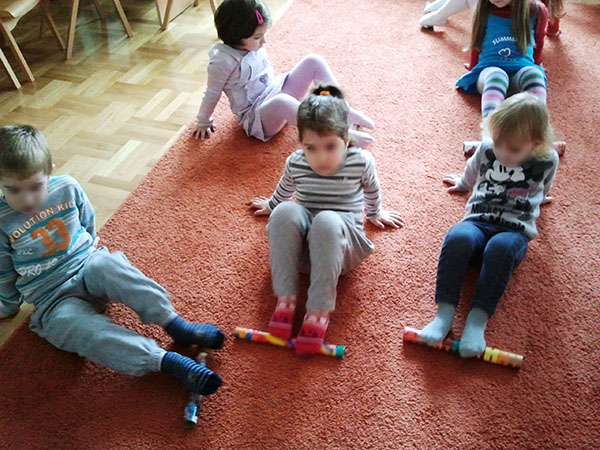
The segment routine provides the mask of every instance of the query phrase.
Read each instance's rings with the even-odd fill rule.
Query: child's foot
[[[455,306],[448,303],[439,302],[438,305],[438,310],[433,321],[423,328],[420,334],[420,338],[429,345],[435,345],[443,341],[451,330],[455,312]]]
[[[221,386],[222,382],[221,378],[215,373],[209,370],[205,365],[199,364],[190,358],[184,356],[174,352],[167,352],[164,356],[161,363],[161,372],[175,376],[183,382],[187,389],[196,394],[205,395],[212,395]]]
[[[281,338],[287,340],[291,337],[293,323],[296,305],[296,296],[282,296],[278,298],[278,302],[275,310],[270,320],[268,327],[268,332],[273,335]]]
[[[438,16],[437,11],[431,11],[422,16],[419,23],[422,27],[433,30],[433,26],[441,26],[445,25],[446,21],[445,19],[436,17]]]
[[[16,315],[20,310],[20,306],[18,305],[0,303],[0,319],[2,319],[10,317]]]
[[[360,131],[354,129],[350,129],[349,132],[350,138],[356,146],[364,149],[368,147],[372,143],[375,141],[372,135],[366,132]]]
[[[559,158],[563,156],[566,150],[567,145],[565,141],[556,141],[552,143],[552,146],[558,154]]]
[[[465,158],[470,158],[475,152],[481,143],[481,141],[464,141],[463,144],[463,150]]]
[[[486,345],[484,334],[489,317],[487,313],[481,309],[475,307],[470,312],[467,318],[459,346],[459,353],[464,358],[468,358],[477,356],[481,354],[485,351]]]
[[[312,354],[319,353],[324,340],[329,322],[329,312],[325,312],[307,311],[302,326],[295,343],[295,349],[297,354]]]
[[[179,316],[176,316],[164,329],[178,344],[189,345],[197,345],[213,349],[218,349],[222,347],[224,342],[225,336],[218,327],[213,324],[201,324],[188,322]]]
[[[353,108],[350,108],[349,117],[351,124],[361,127],[373,130],[375,127],[374,121],[363,112],[357,110]]]

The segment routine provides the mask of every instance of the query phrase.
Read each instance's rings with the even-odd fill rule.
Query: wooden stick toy
[[[275,336],[267,332],[259,331],[251,329],[236,327],[234,334],[235,338],[249,340],[255,342],[264,343],[293,349],[296,341],[293,339],[286,340]],[[320,354],[341,359],[343,358],[345,350],[345,346],[327,344],[323,343],[321,347]]]
[[[478,359],[482,359],[487,362],[519,369],[523,363],[523,356],[509,352],[490,347],[486,347],[485,351],[480,355],[477,356]],[[406,342],[414,343],[453,353],[458,353],[460,340],[455,340],[448,338],[442,342],[434,346],[426,344],[420,337],[421,330],[409,327],[405,327],[402,339]]]

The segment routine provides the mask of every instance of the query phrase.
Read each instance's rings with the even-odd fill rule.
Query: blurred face
[[[491,4],[499,8],[502,8],[510,4],[511,2],[511,0],[489,0]]]
[[[322,136],[311,130],[304,130],[303,137],[301,142],[307,162],[313,171],[322,176],[329,176],[335,174],[344,161],[347,149],[348,141],[334,134]]]
[[[257,51],[267,42],[265,37],[269,26],[268,21],[257,27],[253,35],[246,39],[241,39],[241,44],[238,48],[242,50],[253,51]]]
[[[47,185],[50,176],[41,171],[29,177],[24,179],[17,178],[13,175],[8,174],[0,176],[0,187],[10,207],[19,212],[26,214],[31,214],[37,211],[46,199],[47,193]]]
[[[494,139],[494,154],[500,163],[506,166],[516,166],[522,164],[530,158],[532,152],[540,143],[529,140],[520,138],[500,136]]]

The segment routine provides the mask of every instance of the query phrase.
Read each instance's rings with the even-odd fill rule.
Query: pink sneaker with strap
[[[311,314],[307,313],[304,318],[303,324],[296,340],[295,345],[296,354],[314,354],[319,353],[325,337],[330,318],[329,317],[329,312],[324,315]]]
[[[296,305],[296,296],[292,297],[279,297],[277,305],[268,325],[268,332],[273,335],[286,340],[291,337]]]

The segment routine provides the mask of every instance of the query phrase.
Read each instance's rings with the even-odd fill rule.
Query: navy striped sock
[[[212,324],[200,324],[188,322],[179,316],[176,316],[164,329],[177,343],[185,345],[198,345],[214,349],[222,348],[224,342],[225,336],[218,327]]]
[[[161,363],[161,372],[175,376],[183,382],[187,389],[196,394],[205,395],[209,395],[215,393],[222,383],[221,378],[215,373],[211,371],[204,365],[199,364],[190,358],[184,356],[174,352],[167,352],[164,356]]]

